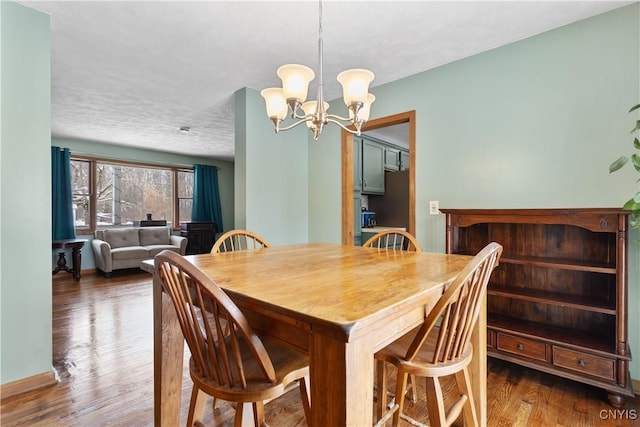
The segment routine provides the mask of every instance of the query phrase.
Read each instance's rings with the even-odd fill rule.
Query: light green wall
[[[380,117],[415,109],[417,118],[416,167],[416,234],[422,246],[428,251],[444,251],[444,216],[428,216],[428,200],[438,200],[443,208],[599,207],[620,206],[638,189],[632,167],[609,176],[608,165],[621,154],[632,152],[631,128],[638,117],[627,113],[628,109],[640,101],[640,4],[632,5],[372,89],[377,98],[372,110],[372,117]],[[310,196],[309,233],[311,241],[340,241],[341,201],[339,131],[326,129],[318,145],[309,144],[309,190]],[[640,379],[640,246],[631,244],[629,256],[629,340],[635,358],[631,365],[632,378]],[[341,100],[332,102],[332,110],[342,110]],[[640,238],[637,231],[630,234],[630,242]]]
[[[236,222],[239,228],[245,228],[260,234],[273,245],[308,242],[309,203],[308,194],[308,129],[301,127],[275,134],[272,122],[266,117],[264,102],[256,90],[245,88],[235,93],[236,107]],[[245,117],[238,121],[238,115]]]
[[[317,142],[313,140],[312,136],[309,132],[309,203],[309,241],[314,242],[340,243],[342,239],[341,221],[342,211],[341,132],[340,127],[333,125],[327,125],[324,129]],[[330,112],[344,117],[348,115],[344,101],[340,99],[330,103]]]
[[[621,154],[629,154],[632,148],[630,130],[637,118],[626,111],[640,101],[640,7],[636,4],[454,63],[378,88],[375,96],[389,110],[382,115],[410,109],[417,110],[416,226],[418,238],[427,250],[443,251],[444,247],[444,216],[429,216],[427,207],[429,200],[438,200],[441,207],[458,208],[574,207],[597,207],[620,206],[638,189],[632,167],[609,176],[608,165]],[[630,367],[633,378],[640,378],[640,315],[637,309],[640,298],[640,251],[638,245],[631,245],[629,256],[629,339],[635,359]],[[636,232],[630,234],[630,241],[639,240]],[[407,105],[406,97],[412,99],[413,105]]]
[[[0,163],[0,384],[52,371],[52,312],[50,248],[51,238],[50,130],[50,47],[49,16],[13,2],[0,1],[1,114]]]
[[[235,177],[234,181],[235,203],[235,224],[238,229],[247,229],[246,221],[247,181],[247,142],[247,116],[246,112],[247,100],[247,89],[241,89],[234,94],[235,104]]]

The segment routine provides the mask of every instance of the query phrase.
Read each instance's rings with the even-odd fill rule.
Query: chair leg
[[[311,427],[312,423],[311,405],[310,384],[309,377],[304,377],[299,380],[299,384],[301,397],[305,414],[305,417],[308,427]]]
[[[396,390],[395,394],[396,398],[396,404],[398,405],[398,409],[394,412],[393,417],[393,426],[397,427],[399,423],[400,415],[402,414],[404,405],[404,394],[406,389],[407,383],[407,379],[408,375],[406,372],[402,372],[400,368],[398,368],[398,372],[396,384]]]
[[[256,427],[262,427],[266,425],[265,421],[264,412],[264,402],[260,401],[258,402],[253,402],[251,406],[251,410],[245,403],[247,402],[237,402],[235,415],[234,422],[234,427],[241,427],[244,425],[243,422],[244,415],[253,417],[253,425]],[[247,414],[243,414],[246,409]]]
[[[459,393],[464,396],[467,395],[467,400],[463,408],[463,414],[465,425],[468,426],[478,427],[478,420],[475,407],[475,404],[472,392],[471,382],[467,368],[466,367],[455,375]]]
[[[266,426],[265,420],[264,407],[264,403],[263,401],[259,401],[257,402],[253,402],[252,406],[253,406],[254,423],[255,427],[261,427]]]
[[[444,405],[444,400],[439,378],[435,377],[426,377],[426,383],[427,407],[431,426],[438,427],[446,426],[446,415]]]
[[[416,376],[414,375],[410,375],[410,386],[411,392],[410,399],[412,403],[416,403],[417,401],[417,383]]]
[[[192,389],[190,404],[187,422],[187,426],[190,427],[194,426],[194,423],[202,419],[204,414],[204,410],[206,405],[207,394],[201,391],[195,384]]]
[[[243,416],[244,408],[244,403],[242,402],[237,402],[235,410],[234,425],[234,427],[242,427]]]

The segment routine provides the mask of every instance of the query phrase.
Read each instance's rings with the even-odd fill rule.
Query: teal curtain
[[[69,149],[51,146],[51,171],[52,193],[52,240],[67,239],[71,239],[76,237],[74,224],[71,181],[71,154]]]
[[[216,167],[207,165],[194,165],[194,181],[193,196],[192,221],[215,221],[217,230],[223,230],[218,179],[218,171]]]

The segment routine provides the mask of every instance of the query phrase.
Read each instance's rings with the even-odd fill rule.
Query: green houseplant
[[[622,156],[609,165],[609,172],[612,173],[620,169],[627,164],[630,159],[636,171],[640,174],[640,142],[637,136],[633,141],[633,145],[636,151],[630,157]],[[630,211],[629,220],[632,228],[640,228],[640,191],[637,191],[633,197],[624,204],[623,209]],[[640,130],[640,120],[636,120],[635,126],[631,131],[632,135]],[[630,108],[629,113],[634,111],[640,109],[640,103]],[[639,179],[635,182],[640,182],[640,176]]]

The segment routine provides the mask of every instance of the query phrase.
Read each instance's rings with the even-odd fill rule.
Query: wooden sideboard
[[[602,388],[608,392],[609,403],[617,407],[624,405],[626,397],[634,397],[628,368],[631,357],[628,341],[627,309],[627,241],[628,213],[620,209],[595,208],[587,209],[440,209],[446,216],[446,253],[475,254],[493,240],[504,246],[503,255],[488,287],[487,318],[487,355]]]

